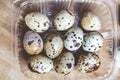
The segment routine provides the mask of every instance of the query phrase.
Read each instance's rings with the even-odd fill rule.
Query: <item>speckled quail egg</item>
[[[73,13],[71,11],[65,10],[60,11],[55,17],[54,20],[54,24],[57,30],[62,31],[69,29],[71,26],[72,28],[72,24],[73,25],[75,21],[75,17]]]
[[[50,22],[47,16],[38,12],[34,12],[27,14],[25,17],[25,22],[28,27],[32,30],[36,32],[42,33],[48,30],[49,26],[49,22]]]
[[[63,41],[61,37],[59,35],[55,34],[52,34],[48,35],[45,41],[44,48],[45,51],[47,56],[50,58],[53,58],[51,59],[55,58],[60,55],[63,49]]]
[[[89,31],[95,31],[100,29],[101,27],[101,22],[98,16],[97,16],[91,12],[86,12],[88,13],[84,13],[83,17],[81,18],[81,22],[80,22],[83,29]]]
[[[62,52],[64,53],[60,55],[55,61],[55,69],[57,73],[62,74],[66,74],[64,75],[68,74],[73,70],[75,62],[75,59],[72,53],[70,52]]]
[[[104,41],[102,34],[101,34],[98,32],[91,32],[87,34],[84,38],[82,45],[83,50],[90,52],[95,52],[99,50],[103,45]]]
[[[73,28],[72,28],[66,33],[64,37],[65,39],[64,40],[64,44],[65,48],[71,51],[73,51],[77,50],[81,47],[83,39],[83,32],[81,28],[75,27]]]
[[[79,57],[77,65],[78,70],[83,72],[88,73],[92,72],[96,70],[100,67],[101,63],[101,61],[99,57],[94,53],[88,53],[90,52],[86,53],[82,53]]]
[[[43,41],[41,37],[39,36],[40,35],[35,32],[31,31],[27,31],[25,34],[23,41],[24,48],[28,54],[32,55],[35,54],[39,54],[43,49]]]
[[[41,73],[45,73],[48,72],[53,69],[53,61],[45,56],[41,55],[37,55],[32,57],[28,60],[28,65],[31,70],[35,72]]]

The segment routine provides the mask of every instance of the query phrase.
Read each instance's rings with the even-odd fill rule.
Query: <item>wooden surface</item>
[[[11,16],[10,12],[12,11],[11,5],[13,0],[0,0],[0,80],[29,80],[27,79],[26,79],[24,75],[20,72],[20,68],[19,68],[20,66],[16,64],[19,64],[17,60],[19,59],[15,58],[14,57],[14,56],[11,51],[12,48],[11,47],[12,36],[11,33],[11,21],[10,16]],[[116,75],[116,79],[113,80],[120,80],[120,74],[119,76],[120,72],[120,69],[117,77]],[[18,54],[13,53],[16,55]]]

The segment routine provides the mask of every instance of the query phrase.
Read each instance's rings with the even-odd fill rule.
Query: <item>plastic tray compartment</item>
[[[20,69],[21,71],[27,79],[32,80],[104,80],[108,78],[112,73],[114,69],[114,50],[116,47],[115,39],[114,36],[116,36],[116,25],[114,24],[118,23],[116,21],[116,9],[115,5],[113,1],[109,0],[106,2],[103,0],[23,0],[19,1],[19,0],[14,2],[14,11],[15,9],[14,16],[14,25],[13,32],[15,35],[15,44],[14,53],[16,53],[19,55],[14,57],[18,57]],[[56,13],[64,9],[68,9],[74,12],[76,19],[74,26],[78,26],[78,23],[80,19],[82,14],[85,12],[91,11],[92,12],[98,16],[100,18],[102,27],[102,28],[98,31],[103,34],[104,38],[104,45],[101,50],[97,52],[97,53],[101,59],[101,64],[100,68],[96,71],[91,73],[85,73],[79,72],[76,68],[69,74],[64,76],[60,74],[58,74],[53,70],[48,73],[44,74],[40,74],[36,73],[30,71],[27,65],[27,60],[29,56],[27,55],[26,54],[23,48],[23,44],[22,43],[25,32],[30,29],[25,25],[24,19],[25,15],[31,12],[37,11],[47,15],[50,18],[51,22],[50,27],[52,27],[52,20]]]

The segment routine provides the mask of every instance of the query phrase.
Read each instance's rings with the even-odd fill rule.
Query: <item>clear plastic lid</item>
[[[112,0],[106,0],[108,1],[102,0],[18,0],[14,1],[13,25],[12,29],[14,37],[14,40],[13,45],[14,43],[13,49],[14,57],[18,59],[19,63],[18,65],[21,72],[28,80],[103,80],[107,79],[111,76],[114,71],[115,66],[115,57],[117,46],[117,8],[115,2]],[[23,48],[23,44],[22,43],[25,32],[29,30],[29,29],[26,25],[24,19],[25,15],[31,12],[40,12],[46,15],[50,18],[51,21],[50,26],[51,27],[53,26],[52,21],[56,13],[63,9],[67,9],[72,11],[75,15],[76,16],[76,20],[74,24],[74,26],[78,26],[78,23],[80,19],[82,14],[89,11],[94,13],[95,14],[100,18],[102,27],[99,31],[103,35],[104,39],[104,45],[101,50],[97,52],[97,54],[100,58],[101,60],[101,64],[100,68],[96,71],[91,73],[85,73],[79,72],[76,68],[69,74],[64,76],[56,73],[55,70],[50,71],[49,73],[43,74],[38,74],[30,71],[27,65],[27,55],[25,55],[25,52]],[[52,30],[51,28],[50,30]]]

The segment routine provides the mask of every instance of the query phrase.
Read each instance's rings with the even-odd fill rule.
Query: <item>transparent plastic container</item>
[[[117,8],[115,2],[112,0],[71,0],[16,0],[13,5],[14,5],[13,25],[12,30],[13,30],[14,40],[13,53],[15,53],[14,56],[18,58],[19,64],[18,63],[21,73],[23,73],[25,77],[29,80],[105,80],[109,78],[112,74],[114,70],[115,61],[115,57],[114,57],[117,46],[117,31]],[[30,70],[27,65],[27,60],[29,56],[27,55],[26,54],[23,48],[23,44],[22,43],[24,35],[26,31],[30,30],[26,25],[24,21],[24,19],[25,15],[31,12],[40,12],[48,16],[50,20],[51,21],[50,26],[51,27],[53,26],[52,21],[56,13],[57,13],[61,10],[64,10],[62,9],[67,9],[72,11],[75,15],[76,16],[76,20],[73,26],[77,26],[82,14],[86,12],[90,11],[97,15],[100,18],[102,27],[99,31],[99,32],[103,34],[104,38],[104,45],[101,50],[97,52],[97,54],[101,59],[101,64],[100,68],[96,71],[91,73],[84,73],[80,72],[75,68],[70,74],[66,75],[65,76],[57,73],[53,70],[49,72],[44,74],[40,74],[32,72]],[[49,29],[51,30],[53,29]],[[17,54],[19,55],[16,55]]]

